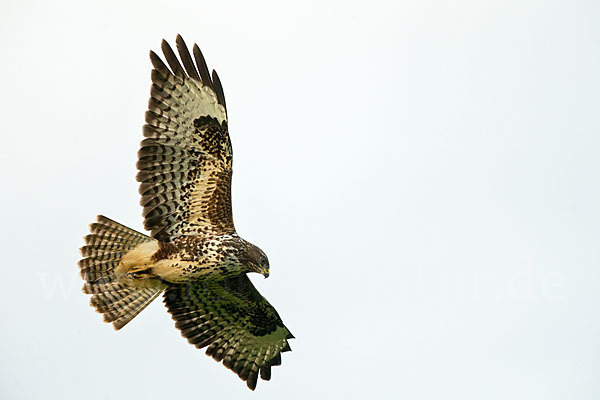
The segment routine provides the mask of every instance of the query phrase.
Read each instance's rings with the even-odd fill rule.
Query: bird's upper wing
[[[138,175],[145,228],[151,231],[153,237],[162,241],[169,241],[176,237],[189,234],[230,234],[235,232],[231,208],[232,149],[227,127],[227,117],[223,92],[219,77],[213,69],[211,80],[204,58],[197,45],[192,48],[195,62],[181,36],[177,36],[177,47],[183,67],[167,42],[163,40],[162,49],[170,70],[154,52],[149,52],[153,65],[151,95],[143,131],[145,138],[138,153]]]
[[[285,326],[276,311],[270,304],[257,290],[244,273],[221,281],[199,281],[183,285],[170,286],[164,294],[164,301],[176,324],[188,342],[199,348],[207,347],[206,354],[223,363],[228,368],[232,370],[254,391],[259,373],[262,379],[269,380],[271,375],[271,366],[281,364],[281,352],[291,351],[287,340],[294,337]]]

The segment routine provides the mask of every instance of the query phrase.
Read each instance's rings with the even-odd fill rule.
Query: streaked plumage
[[[238,236],[233,223],[231,203],[232,151],[227,125],[227,114],[222,86],[215,71],[210,75],[202,54],[196,44],[191,55],[182,38],[178,35],[176,43],[181,63],[166,40],[161,45],[167,65],[153,52],[149,53],[153,65],[151,93],[137,165],[145,228],[151,232],[150,237],[101,216],[91,226],[91,234],[85,237],[86,244],[81,250],[83,259],[79,262],[85,293],[92,295],[90,304],[118,329],[122,328],[160,294],[164,292],[164,302],[184,337],[198,348],[207,347],[206,353],[232,370],[254,390],[259,374],[263,380],[270,380],[272,366],[281,364],[281,353],[290,350],[288,340],[293,337],[275,310],[251,283],[246,274],[251,271],[269,275],[268,261],[263,251]]]

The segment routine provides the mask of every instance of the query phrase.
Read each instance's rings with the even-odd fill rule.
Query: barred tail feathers
[[[98,312],[103,314],[105,322],[111,322],[115,329],[119,330],[129,322],[157,297],[162,293],[164,287],[133,287],[119,281],[118,276],[115,271],[120,264],[123,257],[141,244],[156,242],[153,238],[133,230],[110,219],[103,216],[97,216],[97,222],[90,224],[91,233],[85,237],[85,246],[80,249],[83,259],[79,261],[80,273],[85,282],[83,292],[92,295],[90,303]]]

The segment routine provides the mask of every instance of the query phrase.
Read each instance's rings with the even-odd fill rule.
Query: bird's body
[[[117,329],[121,329],[163,292],[164,302],[184,337],[198,348],[207,347],[206,353],[238,374],[253,391],[259,375],[265,380],[270,380],[272,366],[281,364],[281,353],[290,350],[288,339],[293,338],[275,310],[253,286],[246,274],[252,271],[269,276],[269,262],[264,252],[238,235],[233,224],[231,204],[232,150],[228,130],[224,94],[219,79],[214,70],[211,79],[200,49],[195,44],[192,58],[182,38],[177,36],[177,46],[183,67],[169,45],[163,40],[162,48],[169,67],[152,51],[150,57],[153,64],[151,93],[137,165],[145,228],[152,232],[150,237],[102,216],[94,223],[81,251],[84,258],[79,263],[84,283],[84,292],[92,295],[91,304]]]
[[[260,258],[260,249],[241,238],[236,234],[213,236],[185,236],[166,243],[155,241],[141,244],[124,256],[119,266],[115,271],[121,282],[127,285],[144,285],[139,281],[156,280],[168,283],[178,284],[206,279],[216,279],[229,277],[247,272],[242,268],[246,264],[252,262],[249,255],[256,251],[255,258]],[[269,274],[266,268],[262,274]]]

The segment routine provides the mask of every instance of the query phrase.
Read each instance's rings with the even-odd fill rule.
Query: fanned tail
[[[85,236],[86,245],[80,249],[83,259],[79,261],[80,273],[85,282],[83,292],[92,295],[90,303],[98,312],[103,314],[105,322],[111,322],[115,329],[119,330],[135,317],[163,291],[164,287],[132,287],[119,281],[115,271],[124,255],[142,243],[152,242],[156,240],[103,216],[97,216],[97,222],[90,224],[91,234]]]

